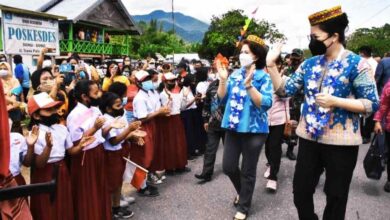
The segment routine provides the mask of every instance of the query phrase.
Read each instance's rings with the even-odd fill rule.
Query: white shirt
[[[9,169],[11,173],[14,177],[20,174],[21,166],[22,166],[22,162],[27,153],[27,144],[25,139],[21,134],[12,132],[11,134],[10,132],[10,162]]]
[[[181,110],[181,103],[183,98],[182,93],[172,93],[168,91],[168,94],[166,89],[164,89],[160,94],[160,99],[163,106],[168,106],[170,109],[170,115],[176,115],[180,114]],[[169,97],[170,95],[170,99]],[[168,104],[169,102],[169,106]]]
[[[203,98],[205,96],[210,83],[210,82],[205,81],[203,82],[199,82],[197,86],[196,87],[196,91],[197,93],[201,93]]]
[[[188,87],[183,87],[183,88],[180,93],[182,97],[181,107],[181,111],[182,110],[196,109],[197,107],[195,100],[191,105],[187,107],[187,105],[195,99],[194,94],[193,96],[192,90]],[[186,92],[189,91],[187,97],[184,96],[184,92]]]
[[[150,90],[149,89],[148,94],[152,101],[152,104],[153,112],[155,112],[161,108],[161,105],[160,96],[158,92],[154,90]]]
[[[138,119],[143,119],[147,117],[147,115],[154,112],[153,103],[151,97],[145,91],[141,90],[139,90],[139,91],[135,97],[134,96],[133,105],[133,109],[134,117]]]
[[[67,125],[70,135],[72,142],[79,141],[82,137],[85,131],[86,131],[93,127],[95,122],[98,117],[102,116],[102,114],[98,108],[94,107],[89,108],[82,104],[83,103],[78,103],[74,109],[70,113],[67,118]],[[101,129],[97,130],[93,136],[97,139],[92,143],[84,148],[83,150],[88,150],[98,146],[103,143],[104,143],[105,139],[103,138]]]
[[[105,150],[112,151],[116,151],[122,149],[122,144],[125,142],[123,141],[122,141],[116,145],[111,145],[109,141],[112,138],[117,136],[123,132],[125,128],[118,129],[116,128],[111,128],[107,136],[103,145],[104,145]],[[104,117],[106,120],[104,127],[104,128],[110,125],[115,119],[114,117],[106,113],[105,112]],[[127,124],[127,120],[125,116],[123,116],[118,120],[123,120],[123,122]]]
[[[60,124],[55,124],[49,127],[45,126],[46,125],[39,124],[39,134],[38,139],[35,145],[34,146],[34,153],[38,155],[42,154],[47,145],[45,136],[47,132],[51,132],[52,139],[53,143],[48,161],[47,163],[52,163],[60,161],[65,157],[65,153],[66,149],[73,147],[73,143],[71,139],[70,134],[65,126]]]
[[[367,59],[367,61],[371,69],[369,72],[370,72],[370,77],[371,75],[372,79],[375,79],[375,74],[378,64],[378,62],[372,57],[371,57]]]

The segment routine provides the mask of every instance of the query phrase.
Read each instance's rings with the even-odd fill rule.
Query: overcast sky
[[[350,22],[349,34],[357,28],[364,27],[381,26],[386,23],[390,23],[390,0],[346,0],[342,1],[338,0],[238,0],[174,0],[174,10],[194,17],[209,23],[213,15],[219,16],[231,9],[243,9],[245,14],[249,16],[254,9],[259,6],[255,19],[264,19],[276,24],[277,28],[288,38],[287,44],[284,50],[289,50],[296,47],[307,48],[308,41],[307,36],[310,30],[310,26],[307,17],[311,14],[320,10],[339,5],[342,5],[342,9],[348,14]],[[171,11],[171,0],[152,0],[146,1],[132,0],[123,0],[129,11],[132,15],[145,14],[149,13],[154,10],[161,9],[165,11]]]
[[[176,12],[181,12],[187,15],[192,16],[209,24],[213,15],[218,16],[232,9],[243,9],[245,14],[249,16],[254,9],[260,6],[255,18],[259,20],[263,19],[276,24],[277,28],[288,38],[287,44],[284,49],[286,51],[296,47],[307,48],[308,43],[307,36],[310,30],[310,26],[307,17],[311,14],[320,10],[339,5],[342,5],[342,9],[348,14],[350,22],[348,34],[352,33],[356,28],[367,27],[378,27],[390,22],[390,0],[293,0],[174,0],[174,7]],[[159,9],[170,12],[172,0],[149,0],[145,1],[135,0],[121,0],[126,6],[131,15],[147,14],[155,10]],[[33,10],[49,0],[0,0],[0,4],[3,4],[26,8]],[[88,2],[97,0],[65,0],[63,1]]]

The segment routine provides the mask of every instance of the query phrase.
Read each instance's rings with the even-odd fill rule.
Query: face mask
[[[253,62],[253,59],[250,54],[248,54],[242,53],[241,55],[240,53],[239,59],[242,67],[248,67],[253,64],[254,60]]]
[[[330,38],[331,37],[329,37],[322,41],[318,40],[313,37],[312,36],[309,44],[309,48],[313,56],[322,55],[326,53],[327,49],[328,48],[333,44],[333,42],[327,47],[324,43],[324,41],[325,41]]]
[[[153,89],[157,90],[160,84],[159,82],[153,82]]]
[[[42,66],[42,68],[46,68],[47,67],[51,68],[52,67],[52,63],[51,60],[44,60]]]
[[[6,70],[0,70],[0,77],[4,77],[8,75],[8,71]]]
[[[96,107],[100,105],[100,98],[94,99],[96,98],[89,97],[90,101],[90,106],[95,106]]]
[[[216,74],[212,73],[208,74],[208,78],[211,82],[212,81],[216,79]]]
[[[153,84],[151,80],[147,80],[149,81],[142,82],[142,89],[144,89],[146,91],[152,90],[153,88]]]
[[[43,116],[41,115],[40,123],[49,127],[55,124],[59,123],[59,115],[56,113],[49,116]]]
[[[155,69],[155,64],[149,64],[148,68],[151,69]]]
[[[175,83],[167,83],[166,86],[168,90],[172,90],[175,86]]]
[[[124,71],[123,74],[126,78],[127,77],[129,76],[129,72],[128,71]]]
[[[127,104],[128,100],[128,99],[129,98],[126,97],[122,98],[122,106],[125,106]]]
[[[120,109],[112,109],[112,111],[111,115],[114,117],[119,117],[124,115],[124,109],[122,108]]]
[[[86,75],[84,71],[80,71],[82,72],[79,72],[79,75],[80,79],[85,79],[86,77]]]

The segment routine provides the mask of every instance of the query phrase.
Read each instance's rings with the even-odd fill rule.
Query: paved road
[[[193,172],[178,176],[169,177],[164,184],[160,186],[160,196],[155,198],[141,198],[137,197],[136,203],[130,207],[135,213],[134,219],[171,219],[183,219],[187,220],[198,219],[231,219],[235,212],[232,202],[235,195],[233,186],[225,175],[221,172],[222,154],[223,148],[220,146],[216,162],[215,173],[213,181],[203,185],[199,185],[194,177],[194,173],[200,172],[202,166],[203,158],[198,158],[196,161],[188,163]],[[266,169],[265,165],[266,161],[263,150],[258,166],[257,181],[252,206],[249,219],[266,219],[279,220],[290,219],[298,219],[293,202],[292,187],[292,179],[295,163],[283,157],[279,177],[279,188],[276,194],[270,194],[265,189],[266,180],[262,177]],[[386,175],[379,181],[370,180],[365,177],[362,162],[368,147],[369,146],[365,145],[360,147],[359,158],[351,185],[350,193],[346,217],[346,219],[377,220],[390,220],[390,194],[383,191]],[[324,182],[324,177],[322,177],[315,195],[315,206],[318,214],[321,218],[325,203],[325,197],[322,191]]]

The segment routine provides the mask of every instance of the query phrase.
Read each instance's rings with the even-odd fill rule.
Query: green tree
[[[243,10],[232,10],[219,17],[213,16],[211,23],[208,30],[205,34],[204,38],[200,47],[199,52],[200,56],[208,59],[212,59],[219,53],[227,57],[233,56],[236,51],[236,43],[240,34],[241,29],[244,25],[245,21],[248,17],[243,15]],[[284,35],[279,32],[275,25],[264,20],[260,21],[253,19],[248,28],[246,35],[254,34],[263,38],[263,39],[267,39],[273,42],[278,39],[285,39]]]
[[[357,29],[353,34],[348,37],[347,42],[347,48],[357,53],[361,46],[370,46],[372,49],[374,54],[382,57],[385,53],[390,51],[390,24],[386,24],[381,27],[363,28]]]
[[[138,27],[142,30],[143,34],[140,36],[133,37],[131,40],[132,48],[133,50],[131,56],[137,58],[144,58],[149,56],[153,57],[157,52],[165,56],[169,54],[176,53],[197,52],[199,45],[195,44],[189,44],[185,42],[171,31],[167,32],[162,31],[162,24],[155,20],[151,20],[149,24],[142,21],[138,23]]]

